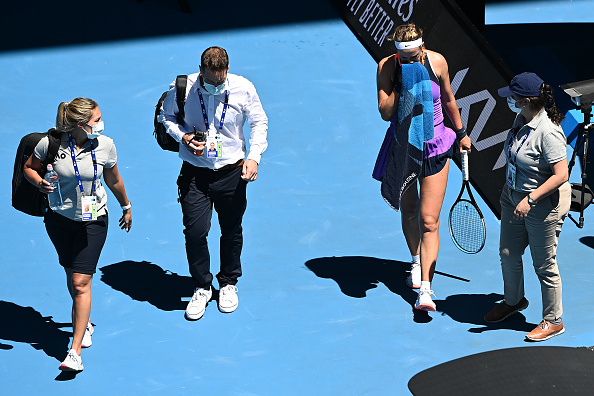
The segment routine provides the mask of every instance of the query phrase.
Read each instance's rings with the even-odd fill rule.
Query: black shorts
[[[48,210],[44,217],[45,228],[58,254],[60,264],[65,268],[70,269],[74,272],[78,273],[91,275],[95,273],[100,254],[105,242],[108,228],[108,215],[99,216],[96,221],[75,221],[65,217],[55,212]]]
[[[455,141],[450,148],[445,152],[441,154],[431,157],[424,159],[423,162],[420,177],[425,177],[434,175],[442,171],[449,159],[453,158],[454,151],[454,147],[457,146]]]

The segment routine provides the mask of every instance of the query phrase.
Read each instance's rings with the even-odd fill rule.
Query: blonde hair
[[[413,23],[401,25],[396,28],[391,40],[399,42],[408,42],[423,38],[423,29],[419,27]],[[419,60],[421,64],[425,65],[424,43],[418,47],[421,51]]]
[[[69,102],[61,102],[58,108],[56,120],[56,129],[60,132],[66,132],[71,131],[77,128],[79,123],[88,123],[92,117],[93,110],[99,106],[94,100],[82,97],[78,97]]]
[[[423,30],[419,27],[413,23],[401,25],[396,28],[392,38],[394,41],[403,42],[413,41],[423,37]]]

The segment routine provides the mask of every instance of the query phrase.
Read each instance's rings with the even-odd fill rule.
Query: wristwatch
[[[537,202],[532,199],[530,195],[528,195],[527,198],[527,200],[530,206],[535,206]]]

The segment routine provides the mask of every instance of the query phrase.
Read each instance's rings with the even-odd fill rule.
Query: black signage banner
[[[414,23],[423,28],[425,46],[444,55],[448,63],[452,88],[465,126],[473,144],[473,150],[470,156],[470,182],[497,218],[500,218],[499,198],[505,179],[505,156],[503,152],[504,142],[515,115],[508,109],[505,98],[498,98],[497,90],[508,84],[513,75],[504,63],[453,1],[447,0],[330,0],[351,30],[376,61],[395,53],[394,43],[388,39],[396,27],[404,23]],[[459,166],[459,156],[454,158]],[[447,125],[450,121],[445,116]]]

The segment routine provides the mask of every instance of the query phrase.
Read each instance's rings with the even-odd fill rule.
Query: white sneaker
[[[188,304],[186,310],[185,314],[186,318],[192,320],[196,320],[200,319],[203,315],[205,311],[207,304],[211,300],[212,296],[212,289],[210,286],[208,290],[201,288],[196,288],[191,300]]]
[[[81,344],[81,347],[86,348],[90,347],[92,345],[92,341],[91,337],[94,332],[94,327],[90,324],[92,323],[88,323],[83,336]]]
[[[218,309],[223,313],[230,313],[236,310],[238,306],[238,298],[237,294],[238,288],[234,285],[229,284],[221,288],[219,294]]]
[[[418,295],[415,305],[415,309],[427,311],[436,311],[436,306],[431,297],[432,293],[435,296],[432,290],[421,290]]]
[[[421,265],[422,264],[413,262],[411,265],[410,272],[409,276],[407,277],[406,282],[407,286],[414,289],[419,289],[421,285]]]
[[[75,350],[71,349],[68,354],[66,358],[59,367],[60,370],[67,371],[76,371],[78,372],[83,371],[84,368],[82,363],[81,356],[76,353]]]

